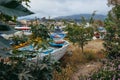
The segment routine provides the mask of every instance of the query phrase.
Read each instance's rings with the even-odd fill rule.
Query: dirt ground
[[[99,39],[95,40],[94,40],[87,42],[89,43],[85,45],[85,49],[90,49],[96,51],[101,51],[101,49],[104,49],[103,44],[104,41]]]
[[[72,80],[87,80],[83,78],[83,75],[84,77],[87,76],[88,77],[89,75],[95,72],[99,69],[100,69],[102,65],[102,63],[99,62],[91,62],[84,65],[83,65],[79,67],[79,70],[72,76]],[[82,78],[81,78],[82,77]]]
[[[102,63],[98,62],[89,62],[91,63],[87,63],[81,66],[79,66],[79,70],[73,75],[72,80],[83,80],[85,79],[81,79],[77,78],[81,75],[82,76],[90,76],[88,75],[98,70],[102,65]],[[88,42],[88,43],[85,47],[85,49],[87,49],[99,52],[100,51],[102,50],[100,49],[104,49],[102,43],[103,45],[103,41],[101,40],[95,40]]]

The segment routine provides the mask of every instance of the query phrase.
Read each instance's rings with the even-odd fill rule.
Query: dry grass
[[[54,79],[52,80],[71,80],[71,77],[69,76],[73,75],[73,70],[72,66],[68,65],[64,68],[62,68],[62,72],[60,73],[59,73],[55,71],[54,72]]]
[[[85,45],[85,49],[87,49],[92,50],[97,52],[102,50],[100,49],[104,49],[103,45],[102,45],[104,41],[99,39],[95,40],[89,41],[87,45]]]
[[[67,54],[60,60],[62,64],[62,73],[60,73],[54,72],[54,80],[71,80],[72,75],[77,72],[80,66],[89,62],[93,61],[97,61],[99,59],[104,58],[104,55],[102,51],[100,50],[103,49],[104,49],[102,45],[103,41],[101,40],[93,40],[95,41],[91,41],[85,46],[84,50],[84,54],[81,53],[81,49],[76,45],[70,45],[68,50],[71,51],[71,49],[73,54],[71,55]]]

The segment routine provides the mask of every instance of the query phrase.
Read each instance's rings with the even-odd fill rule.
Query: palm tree
[[[26,5],[28,5],[27,2],[28,4],[29,0],[0,0],[0,18],[3,20],[1,21],[12,20],[14,16],[14,18],[17,17],[29,15],[34,13],[30,11],[22,5],[22,2],[26,2]]]

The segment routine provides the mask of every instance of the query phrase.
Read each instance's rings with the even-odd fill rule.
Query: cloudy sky
[[[96,10],[98,12],[95,14],[107,14],[107,13],[110,9],[107,5],[107,0],[31,0],[31,3],[29,5],[31,6],[30,10],[36,13],[36,15],[38,15],[42,17],[44,16],[48,17],[49,16],[54,17],[59,16],[63,16],[77,14],[86,13],[90,13],[90,14],[94,11]]]

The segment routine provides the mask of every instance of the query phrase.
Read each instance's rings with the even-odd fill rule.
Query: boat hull
[[[37,62],[37,60],[42,59],[46,56],[49,55],[51,55],[51,58],[57,61],[58,60],[59,60],[64,56],[67,51],[69,44],[69,43],[68,41],[65,45],[60,48],[57,48],[52,52],[48,54],[39,53],[37,57],[36,55],[36,57],[31,59],[33,62]]]

